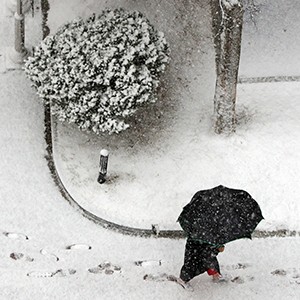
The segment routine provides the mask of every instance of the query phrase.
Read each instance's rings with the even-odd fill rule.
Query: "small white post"
[[[25,26],[24,17],[22,9],[22,0],[17,0],[17,4],[16,11],[14,15],[15,21],[15,43],[14,48],[10,56],[10,60],[11,59],[13,63],[21,65],[24,61],[28,55],[28,51],[25,47]]]
[[[99,171],[98,180],[97,178],[98,183],[102,184],[103,183],[106,181],[107,168],[108,164],[108,158],[109,154],[108,150],[104,149],[103,148],[100,152],[100,158]]]

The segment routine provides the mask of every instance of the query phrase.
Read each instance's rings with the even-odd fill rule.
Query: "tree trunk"
[[[235,132],[236,126],[236,114],[235,110],[236,98],[236,90],[238,75],[242,32],[243,16],[243,7],[240,0],[211,0],[212,16],[212,21],[214,37],[214,41],[216,54],[216,83],[214,101],[214,129],[217,134],[229,134]]]

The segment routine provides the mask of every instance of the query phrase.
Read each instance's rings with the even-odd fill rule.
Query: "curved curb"
[[[176,238],[184,238],[184,233],[180,230],[165,230],[157,232],[155,230],[147,229],[143,229],[130,227],[117,224],[101,218],[95,215],[88,211],[78,204],[74,198],[70,194],[67,190],[62,181],[57,171],[54,160],[53,153],[52,126],[51,113],[51,109],[49,104],[44,104],[44,136],[46,143],[46,150],[47,154],[45,156],[49,170],[56,186],[57,186],[61,194],[69,203],[73,207],[83,215],[83,216],[97,224],[107,229],[110,229],[124,234],[136,236],[147,237],[153,237]]]
[[[52,125],[51,114],[51,109],[50,104],[44,104],[44,136],[46,144],[46,150],[47,154],[45,156],[50,172],[55,184],[58,188],[61,194],[66,201],[86,218],[92,221],[96,224],[100,225],[104,228],[112,230],[123,234],[142,237],[172,238],[173,239],[185,238],[184,232],[181,230],[164,230],[158,231],[154,228],[153,230],[149,229],[134,228],[114,223],[107,220],[101,218],[93,214],[82,207],[76,201],[70,194],[64,185],[57,171],[54,160],[53,155]],[[300,236],[300,232],[283,229],[283,230],[271,231],[267,231],[255,230],[251,237],[257,238],[278,237],[291,237]]]

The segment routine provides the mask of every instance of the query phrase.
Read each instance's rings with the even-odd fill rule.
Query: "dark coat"
[[[213,269],[220,273],[220,269],[218,261],[216,257],[218,255],[219,251],[216,246],[211,245],[206,243],[202,243],[188,238],[186,244],[184,260],[184,264],[181,270],[180,274],[180,278],[186,282],[198,275],[205,272],[209,269]]]

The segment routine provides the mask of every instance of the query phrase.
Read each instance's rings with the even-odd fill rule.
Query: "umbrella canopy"
[[[181,226],[184,231],[190,238],[215,245],[222,245],[228,242],[241,238],[251,238],[251,234],[259,223],[263,218],[259,205],[246,191],[228,188],[221,185],[214,188],[197,192],[193,197],[189,204],[184,207],[178,219]]]

